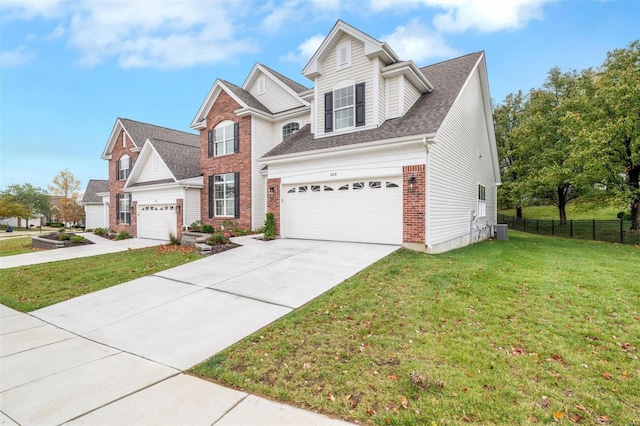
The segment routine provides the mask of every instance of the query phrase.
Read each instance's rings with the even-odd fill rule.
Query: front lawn
[[[165,245],[143,249],[127,251],[103,255],[49,263],[0,270],[0,303],[23,312],[27,312],[57,303],[72,298],[158,272],[167,269],[202,258],[194,252],[194,248],[183,248],[179,246]]]
[[[623,211],[629,211],[629,209],[624,207],[601,207],[593,208],[578,204],[572,203],[566,206],[567,219],[580,220],[616,220],[618,212]],[[557,206],[553,205],[547,206],[526,206],[522,208],[523,217],[527,219],[552,219],[559,220],[559,212]],[[499,213],[511,216],[516,216],[516,209],[508,209],[506,210],[500,210]]]
[[[42,249],[32,248],[31,245],[31,237],[16,237],[14,238],[5,238],[0,241],[0,257],[6,256],[10,256],[19,254],[28,253],[41,250]]]
[[[243,390],[352,421],[381,425],[456,424],[467,422],[490,424],[516,424],[529,423],[638,424],[640,420],[640,351],[640,283],[638,272],[640,251],[637,247],[544,237],[510,231],[509,241],[490,241],[440,255],[426,255],[401,249],[315,300],[192,369],[192,373]]]

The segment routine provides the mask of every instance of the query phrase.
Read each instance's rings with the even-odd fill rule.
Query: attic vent
[[[257,92],[258,94],[262,94],[265,93],[266,90],[265,77],[266,76],[262,75],[258,77],[257,84]]]
[[[336,69],[339,70],[350,67],[351,65],[351,42],[349,39],[338,44],[336,48]]]

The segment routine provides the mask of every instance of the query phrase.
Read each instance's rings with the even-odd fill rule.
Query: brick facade
[[[281,178],[274,178],[272,179],[268,179],[267,184],[267,213],[273,213],[276,227],[276,235],[280,235],[280,228],[281,230],[280,221],[280,190]],[[271,188],[274,188],[272,193]]]
[[[182,239],[182,235],[184,223],[183,224],[184,210],[184,200],[182,199],[178,199],[177,198],[176,203],[179,213],[176,214],[176,225],[177,233],[176,237],[180,240]]]
[[[204,187],[201,192],[201,219],[203,223],[210,224],[216,227],[220,226],[224,220],[232,220],[241,228],[250,229],[252,216],[251,205],[251,175],[252,171],[251,158],[251,117],[239,117],[233,112],[242,107],[223,90],[217,98],[206,118],[206,128],[200,130],[200,168],[204,181]],[[213,210],[210,218],[209,205],[209,176],[239,172],[240,186],[240,217],[215,217],[215,204],[213,201]],[[239,152],[220,156],[208,157],[208,131],[215,128],[218,124],[226,120],[239,123]]]
[[[126,179],[118,180],[118,160],[125,154],[130,157],[130,166],[132,169],[139,155],[139,150],[122,129],[115,143],[111,155],[112,157],[109,161],[109,190],[110,194],[109,215],[109,228],[118,232],[125,231],[136,237],[137,232],[136,221],[136,212],[134,203],[131,204],[132,209],[130,224],[124,224],[118,223],[116,200],[116,194],[123,194],[123,189]],[[125,138],[125,145],[123,148],[123,138]]]
[[[403,166],[403,243],[419,243],[424,244],[426,224],[425,220],[426,200],[426,167],[423,163],[422,165]],[[412,188],[410,188],[409,180],[414,176],[415,180]]]

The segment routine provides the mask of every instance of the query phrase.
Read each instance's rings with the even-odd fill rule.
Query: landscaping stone
[[[197,254],[202,255],[210,255],[212,252],[212,246],[202,243],[197,243],[195,244],[196,252]]]
[[[35,236],[31,236],[32,242],[32,247],[36,248],[47,249],[47,250],[67,247],[71,247],[85,245],[94,244],[89,239],[85,239],[81,242],[73,242],[70,240],[60,240],[60,233],[50,233],[52,234],[47,234]],[[76,234],[71,233],[67,234],[71,237],[76,236]]]
[[[191,231],[184,231],[182,234],[181,245],[188,247],[194,247],[198,243],[204,243],[211,234]]]

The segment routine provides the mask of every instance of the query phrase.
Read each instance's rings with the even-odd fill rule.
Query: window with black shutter
[[[365,126],[365,82],[356,84],[355,89],[355,126]]]
[[[213,184],[214,179],[213,175],[212,175],[208,177],[208,216],[209,218],[213,218],[213,208],[214,198],[213,199],[214,182]]]
[[[325,133],[332,132],[333,128],[333,92],[329,92],[324,94],[324,99],[325,103],[324,110],[324,129]]]
[[[234,175],[234,185],[235,207],[235,218],[240,218],[240,187],[239,172],[235,172]]]
[[[239,151],[239,123],[235,122],[237,123],[234,123],[234,153],[238,153]]]
[[[213,130],[209,130],[208,133],[208,157],[213,157],[213,149],[214,145],[213,136]]]

